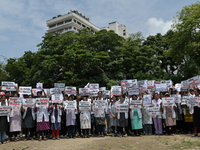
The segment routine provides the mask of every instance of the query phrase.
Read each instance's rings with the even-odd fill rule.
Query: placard
[[[23,98],[13,97],[9,97],[9,101],[13,103],[22,103]]]
[[[48,106],[49,104],[49,98],[36,98],[36,107]]]
[[[183,80],[185,81],[181,81],[181,87],[183,92],[187,92],[188,87],[189,85],[188,80]]]
[[[133,88],[129,88],[128,93],[130,95],[139,95],[139,90],[136,86],[136,89],[134,86]]]
[[[91,102],[87,101],[80,101],[79,104],[79,110],[84,111],[91,111]]]
[[[16,91],[15,86],[19,86],[14,82],[2,81],[1,83],[2,89],[0,90],[12,91]]]
[[[63,95],[61,94],[53,94],[55,95],[51,95],[51,102],[54,103],[62,103],[63,101]]]
[[[188,100],[189,102],[190,97],[188,96],[183,96],[182,98],[181,105],[186,105],[187,103]]]
[[[102,91],[102,97],[105,98],[110,98],[110,90],[104,90],[106,91]]]
[[[167,86],[166,84],[155,84],[156,88],[156,91],[161,92],[167,91],[167,88],[166,90]]]
[[[26,98],[28,99],[23,99],[23,107],[32,107],[32,109],[35,105],[35,103],[36,99],[32,98]]]
[[[137,79],[133,79],[135,80],[122,80],[121,82],[121,86],[124,87],[132,87],[133,85],[137,85]]]
[[[90,95],[89,92],[90,94],[90,89],[88,88],[79,88],[79,95],[82,96],[89,96]]]
[[[105,100],[94,100],[93,103],[95,104],[94,108],[97,109],[106,109],[107,107],[107,101]]]
[[[19,91],[19,93],[23,95],[31,95],[31,91],[32,87],[19,86],[20,93]]]
[[[0,116],[8,116],[10,113],[11,107],[9,106],[0,106]]]
[[[65,83],[54,83],[54,88],[59,88],[61,92],[65,90]]]
[[[147,82],[147,86],[148,90],[149,88],[153,88],[154,86],[154,84],[155,80],[150,80],[148,81]]]
[[[193,77],[189,79],[188,80],[189,85],[192,86],[199,85],[200,84],[199,77],[200,76],[197,76]]]
[[[116,112],[125,113],[126,113],[130,110],[129,109],[127,104],[118,104],[116,105],[117,109],[116,107]]]
[[[36,85],[37,91],[42,91],[43,87],[43,83],[37,83]]]
[[[67,101],[69,100],[65,101],[64,100],[65,109],[77,109],[77,105],[75,100],[71,101]]]
[[[173,94],[172,93],[171,97],[174,97],[175,101],[175,103],[181,103],[181,95]]]
[[[151,116],[156,116],[162,114],[160,112],[160,108],[158,107],[149,107],[148,110],[148,115]]]
[[[152,106],[151,99],[151,95],[143,95],[143,106]]]
[[[112,86],[111,89],[111,95],[118,96],[120,96],[122,91],[121,90],[121,86]]]
[[[51,95],[58,94],[62,94],[62,91],[58,88],[50,88],[50,93]]]
[[[72,95],[76,96],[76,87],[72,87],[66,86],[65,90],[65,94]]]
[[[50,89],[44,89],[44,91],[46,94],[47,95],[51,94],[50,93]],[[44,93],[43,94],[44,96]]]
[[[162,100],[162,106],[174,106],[175,105],[175,101],[174,97],[163,97]]]
[[[167,88],[172,88],[172,81],[170,80],[163,80],[162,79],[161,84],[166,84],[167,86]]]
[[[147,85],[142,85],[140,88],[140,92],[143,93],[147,92]]]
[[[99,89],[99,84],[97,83],[90,83],[89,88],[98,89]]]
[[[141,106],[142,104],[142,100],[130,100],[130,109],[139,108],[143,107]]]
[[[34,96],[37,96],[37,89],[32,89],[32,92]]]
[[[99,91],[105,91],[106,89],[106,87],[101,87],[100,86]]]
[[[199,106],[199,104],[198,97],[190,97],[187,101],[187,106]]]
[[[97,97],[98,95],[99,89],[90,88],[90,92],[92,96],[93,97]]]

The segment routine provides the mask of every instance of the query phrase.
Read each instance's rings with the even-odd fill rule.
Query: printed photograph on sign
[[[151,99],[151,95],[143,95],[143,106],[152,106]]]
[[[37,89],[32,89],[32,92],[34,96],[37,96]]]
[[[37,83],[36,85],[37,91],[42,91],[43,87],[43,83]]]

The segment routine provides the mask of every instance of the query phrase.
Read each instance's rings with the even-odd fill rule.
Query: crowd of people
[[[29,139],[33,141],[37,139],[39,141],[51,138],[54,140],[61,138],[74,138],[78,137],[89,138],[92,136],[103,137],[107,135],[122,137],[131,136],[154,135],[161,135],[188,134],[193,134],[192,136],[198,136],[198,132],[200,128],[200,108],[196,105],[193,111],[188,107],[186,103],[180,105],[176,104],[173,106],[162,106],[162,97],[169,97],[173,94],[178,96],[182,100],[182,96],[199,97],[199,89],[196,87],[188,87],[188,91],[178,91],[174,88],[167,89],[165,92],[153,93],[149,93],[149,91],[142,93],[141,92],[137,95],[130,95],[125,91],[119,96],[113,95],[108,98],[104,98],[102,95],[102,91],[99,91],[97,97],[87,96],[79,96],[77,92],[76,95],[69,95],[63,92],[63,101],[76,101],[77,109],[67,109],[63,103],[51,103],[51,95],[46,95],[43,88],[44,96],[42,95],[42,91],[37,91],[37,96],[32,95],[23,95],[23,99],[30,98],[34,98],[49,97],[49,105],[46,107],[37,107],[36,102],[34,107],[24,107],[23,104],[10,107],[12,108],[9,116],[0,116],[0,141],[4,144],[11,141],[18,141],[19,135],[26,135],[23,139],[25,141]],[[143,100],[143,95],[145,95],[150,94],[152,98],[151,102],[153,107],[159,107],[160,111],[160,115],[151,116],[149,115],[147,106],[131,109],[127,112],[117,112],[117,104],[123,104],[130,105],[130,100]],[[8,91],[2,92],[0,94],[0,106],[9,106],[9,97],[19,97],[19,91],[16,86],[16,92],[12,93]],[[107,99],[107,107],[100,109],[94,109],[94,100],[102,100]],[[91,110],[85,111],[87,110],[81,111],[79,108],[79,101],[91,101]]]

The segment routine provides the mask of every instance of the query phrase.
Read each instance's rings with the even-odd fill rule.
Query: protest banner
[[[199,106],[199,102],[198,99],[200,98],[196,97],[189,97],[189,99],[187,101],[187,106]]]
[[[160,112],[160,108],[158,107],[149,107],[148,110],[148,115],[151,116],[156,116],[162,114]]]
[[[171,97],[174,97],[175,101],[175,103],[181,103],[181,95],[173,94],[172,93]]]
[[[37,91],[42,91],[43,87],[43,83],[37,83],[36,85]]]
[[[26,107],[32,107],[32,109],[35,105],[35,103],[36,99],[32,98],[26,98],[28,99],[23,99],[23,106]]]
[[[19,94],[26,95],[31,95],[31,91],[32,87],[19,86],[19,92],[20,90]]]
[[[188,103],[186,102],[190,100],[190,97],[188,96],[183,96],[182,98],[181,105],[186,105]]]
[[[0,116],[8,116],[10,113],[11,107],[9,106],[0,106]]]
[[[80,101],[79,104],[79,110],[84,111],[91,111],[91,102],[87,101]]]
[[[82,96],[89,96],[90,95],[89,92],[90,94],[90,89],[88,88],[79,88],[79,95]]]
[[[188,80],[189,85],[192,87],[200,84],[199,77],[200,76],[196,76],[194,77],[193,77],[189,79]]]
[[[163,97],[162,100],[162,106],[174,106],[175,105],[175,101],[174,97]]]
[[[54,103],[62,103],[63,101],[63,95],[61,94],[53,94],[55,95],[51,95],[51,102]]]
[[[122,91],[121,90],[121,86],[111,86],[111,95],[118,96],[120,96]]]
[[[19,85],[14,82],[2,81],[1,83],[2,89],[0,90],[12,91],[16,91],[15,86],[17,86]]]
[[[49,98],[36,98],[36,107],[41,107],[46,106],[46,108],[49,104]]]
[[[142,85],[144,86],[140,87],[140,92],[143,93],[147,92],[147,85]]]
[[[116,112],[120,112],[120,113],[124,112],[124,113],[129,111],[128,105],[126,104],[118,104],[116,105],[117,109],[116,107]]]
[[[143,106],[152,106],[151,99],[151,95],[143,95]]]
[[[139,86],[140,88],[146,86],[147,88],[147,80],[140,80],[142,81],[137,81],[138,88]]]
[[[172,88],[172,81],[170,80],[163,80],[162,79],[161,84],[166,84],[167,86],[167,88]]]
[[[139,108],[143,107],[141,106],[142,104],[142,100],[130,100],[130,109]]]
[[[102,91],[102,97],[105,98],[110,98],[110,90],[104,90],[106,91]]]
[[[93,97],[97,97],[98,95],[99,89],[90,88],[90,92],[92,96]]]
[[[130,95],[139,95],[139,90],[136,86],[136,89],[134,86],[133,88],[129,88],[128,93]]]
[[[54,83],[54,88],[58,88],[61,92],[65,90],[65,83]]]
[[[159,92],[163,92],[167,91],[167,86],[164,82],[164,84],[155,84],[156,88],[156,91]]]
[[[72,87],[66,86],[65,90],[65,94],[72,95],[76,96],[76,87]]]
[[[62,90],[61,92],[59,88],[50,88],[50,93],[51,95],[58,94],[62,94]]]
[[[99,84],[97,83],[90,83],[89,88],[98,89],[99,89]]]
[[[23,98],[13,97],[9,97],[10,104],[8,105],[19,105],[23,102]]]
[[[75,100],[71,101],[67,101],[69,100],[65,101],[64,100],[65,109],[77,109],[77,104]]]
[[[122,80],[121,82],[121,86],[124,87],[132,87],[133,85],[137,85],[137,80],[135,79],[133,80]]]
[[[105,100],[94,100],[93,103],[95,104],[94,107],[96,109],[106,109],[107,107],[107,101]]]

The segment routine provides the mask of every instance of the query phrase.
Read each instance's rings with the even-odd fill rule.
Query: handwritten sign
[[[36,107],[48,106],[49,102],[49,98],[36,98]]]
[[[10,108],[11,110],[10,106],[0,106],[0,116],[7,116],[10,112]]]
[[[91,111],[91,102],[87,101],[80,101],[79,104],[79,110],[84,111]]]
[[[26,107],[32,107],[33,108],[35,104],[36,99],[32,98],[26,98],[28,99],[23,99],[23,106]]]
[[[65,101],[64,100],[65,109],[77,109],[77,105],[75,100],[71,101],[67,101],[69,100]]]
[[[71,87],[67,86],[65,89],[65,94],[71,95],[75,95],[76,97],[76,87]]]
[[[32,87],[19,86],[20,93],[19,91],[19,93],[23,95],[31,95],[31,91]]]
[[[143,95],[143,106],[152,106],[151,101],[151,95]]]
[[[155,116],[160,115],[160,108],[158,107],[149,107],[148,110],[148,115],[151,116]]]
[[[53,94],[55,95],[51,95],[52,104],[53,103],[62,103],[63,101],[63,95],[61,94]]]
[[[174,106],[175,105],[175,101],[174,97],[163,97],[162,100],[162,105],[165,106]]]
[[[142,100],[130,100],[130,109],[139,108],[143,107],[141,106],[142,104]]]
[[[122,113],[123,112],[125,112],[123,113],[128,112],[129,109],[127,104],[117,104],[116,107],[117,107],[116,110],[117,112],[121,112]]]

